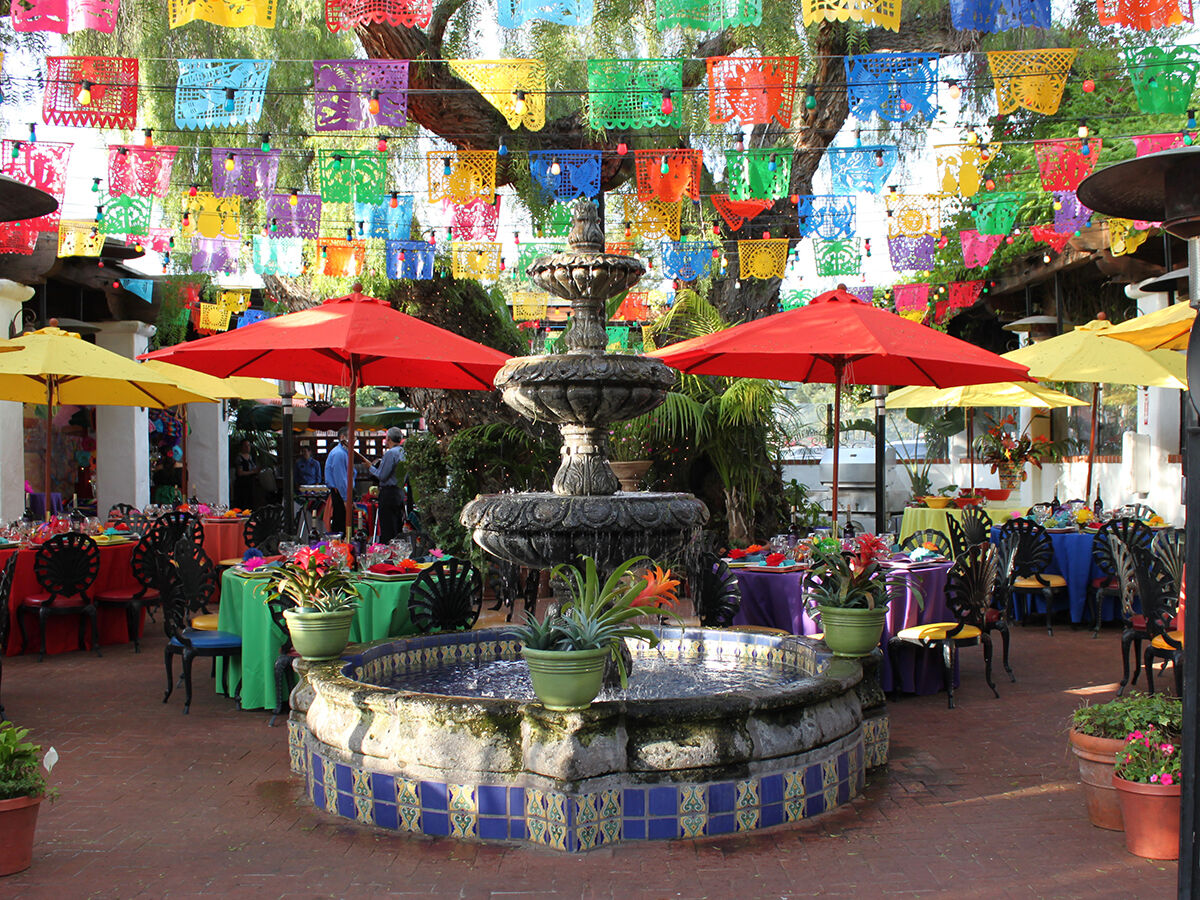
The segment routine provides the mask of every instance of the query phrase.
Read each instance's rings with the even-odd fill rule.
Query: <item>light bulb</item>
[[[670,90],[666,88],[662,88],[662,97],[661,110],[664,115],[671,115],[674,108]]]
[[[262,133],[260,143],[260,148],[263,153],[269,153],[271,149],[270,137],[269,133]]]
[[[289,196],[288,201],[289,205],[293,207],[297,206],[299,201],[298,192],[296,191],[292,191]]]
[[[973,129],[969,129],[966,135],[966,139],[968,144],[973,146],[978,144],[979,138],[977,132]]]
[[[188,213],[184,213],[182,220],[182,225],[185,229],[190,227],[190,217]]]
[[[953,100],[958,100],[961,96],[961,88],[956,80],[950,80],[947,82],[948,86],[948,95]]]
[[[368,107],[369,114],[373,116],[379,116],[380,110],[379,91],[376,89],[372,89],[369,96]]]
[[[663,176],[669,174],[670,170],[669,161],[665,155],[662,159],[660,167],[660,172]]]
[[[776,155],[772,154],[768,161],[768,171],[773,172],[777,171],[777,164]]]
[[[498,156],[503,157],[508,155],[509,151],[506,143],[504,138],[501,138],[498,149]]]
[[[388,140],[386,136],[381,136],[378,140],[376,149],[380,154],[386,153],[388,149]]]
[[[717,236],[719,236],[720,232],[719,224],[714,221],[712,228],[712,233]]]
[[[514,100],[513,105],[514,112],[520,117],[525,116],[527,109],[527,105],[525,97],[525,91],[518,89],[513,91]]]
[[[272,217],[269,228],[271,232],[276,232],[278,229],[278,221],[276,217]]]
[[[322,244],[321,251],[321,258],[327,258],[327,247]]]
[[[627,222],[625,226],[624,234],[625,240],[631,239],[632,233],[631,225]]]
[[[1084,140],[1081,145],[1080,151],[1081,155],[1088,156],[1091,152],[1090,147],[1090,143],[1086,140]]]
[[[80,89],[77,95],[77,100],[80,105],[85,106],[89,106],[92,101],[92,82],[85,80],[80,82]]]
[[[804,102],[805,108],[810,111],[815,109],[817,105],[817,100],[810,87],[808,94],[807,92]]]
[[[616,151],[619,156],[623,156],[627,154],[628,150],[628,146],[624,140],[617,143]]]
[[[549,169],[549,173],[553,176],[557,176],[561,174],[561,166],[557,158],[554,158]]]
[[[1082,140],[1086,139],[1089,135],[1090,132],[1085,120],[1080,120],[1077,130],[1077,136]]]
[[[391,192],[391,197],[389,202],[390,208],[394,209],[398,208],[398,194],[395,192]]]
[[[1095,83],[1093,79],[1089,78],[1083,81],[1081,85],[1083,92],[1090,93],[1095,90]]]
[[[101,180],[98,176],[93,179],[93,184],[91,190],[94,192],[99,192],[100,190]]]
[[[353,229],[348,228],[346,232],[346,239],[348,242],[353,240]],[[360,227],[361,229],[361,222]]]
[[[144,135],[143,142],[145,147],[153,147],[153,128],[146,128],[142,130]]]
[[[444,175],[449,176],[452,172],[450,158],[445,156],[443,159]]]
[[[28,123],[29,133],[29,140],[32,142],[36,142],[36,123]]]
[[[1197,128],[1196,115],[1196,111],[1193,109],[1188,109],[1188,117],[1186,125],[1188,130],[1193,130]]]
[[[198,193],[198,187],[196,184],[192,184],[189,189],[188,193],[189,197],[196,197]]]
[[[1060,200],[1055,200],[1052,205],[1054,210],[1057,211],[1062,209],[1062,204]]]
[[[227,156],[224,163],[224,167],[227,172],[231,172],[234,170],[236,163],[234,155],[231,151]]]
[[[225,112],[233,112],[235,109],[235,89],[231,87],[225,89]]]
[[[1043,255],[1043,262],[1048,265],[1051,261],[1051,257],[1048,252]]]
[[[342,169],[342,157],[339,155],[334,155],[332,162],[332,169],[335,173]]]
[[[875,153],[875,166],[882,168],[885,163],[883,150],[877,150]]]

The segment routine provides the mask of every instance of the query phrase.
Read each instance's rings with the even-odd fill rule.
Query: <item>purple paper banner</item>
[[[234,274],[239,271],[241,243],[239,239],[194,237],[192,241],[192,254],[191,263],[193,272],[204,272],[216,274]]]
[[[215,147],[211,149],[213,193],[218,197],[240,196],[252,200],[260,200],[274,190],[279,168],[280,154],[278,150],[265,151],[243,148],[221,148]]]
[[[319,194],[273,194],[267,201],[268,238],[296,237],[314,239],[318,239],[322,204]],[[289,202],[293,195],[298,200],[294,206]]]
[[[889,252],[892,268],[898,271],[909,270],[932,271],[937,249],[937,237],[928,233],[914,236],[904,235],[893,236],[888,238]]]
[[[345,131],[375,128],[400,128],[407,124],[408,60],[317,60],[313,62],[315,99],[314,114],[316,131]]]

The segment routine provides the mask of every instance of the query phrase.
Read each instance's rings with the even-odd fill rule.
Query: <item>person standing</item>
[[[399,533],[403,520],[405,506],[402,484],[403,466],[399,465],[405,461],[405,452],[403,446],[403,431],[396,426],[387,430],[388,447],[378,463],[370,468],[370,473],[379,479],[379,496],[380,542],[386,544]]]
[[[299,455],[295,464],[295,486],[323,484],[323,475],[320,461],[313,456],[311,444],[301,443],[299,450]]]
[[[260,468],[255,460],[249,439],[243,439],[240,444],[238,453],[234,460],[234,469],[235,473],[233,489],[233,505],[242,509],[251,509],[254,504],[254,487]]]
[[[347,484],[348,449],[346,443],[348,430],[344,427],[338,430],[338,443],[328,454],[324,466],[325,484],[330,488],[333,507],[331,517],[331,532],[340,533],[348,537],[346,517],[346,499],[352,495],[353,487],[353,479]]]

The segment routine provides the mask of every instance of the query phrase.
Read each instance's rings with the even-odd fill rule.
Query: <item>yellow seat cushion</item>
[[[197,630],[210,631],[215,631],[219,630],[218,623],[218,614],[202,614],[194,617],[191,621],[191,627]]]
[[[948,633],[957,627],[959,623],[951,622],[941,622],[914,626],[901,630],[896,636],[902,640],[923,641],[939,641],[945,639]],[[980,637],[981,631],[977,626],[965,625],[952,638],[956,640],[968,640]]]
[[[1013,584],[1014,588],[1020,589],[1039,590],[1045,587],[1055,588],[1066,587],[1067,583],[1065,578],[1061,575],[1053,574],[1042,574],[1040,577],[1041,581],[1034,577],[1026,577],[1016,579]]]
[[[1173,646],[1161,635],[1152,638],[1151,647],[1168,651],[1173,651],[1179,648]],[[1169,632],[1169,637],[1178,644],[1182,646],[1184,639],[1184,634],[1182,630]]]
[[[818,632],[806,636],[815,640],[823,640],[824,636],[823,632]]]

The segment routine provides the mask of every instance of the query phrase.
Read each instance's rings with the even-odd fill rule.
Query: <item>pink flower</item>
[[[1174,782],[1172,774],[1168,773],[1165,773],[1160,776],[1159,781],[1160,784],[1168,786],[1172,785]]]
[[[1151,747],[1152,745],[1150,740],[1147,736],[1147,738],[1143,738],[1143,745],[1147,747]]]
[[[1149,777],[1149,783],[1157,783],[1159,780],[1159,775],[1155,774],[1151,774]],[[1166,775],[1162,777],[1167,777]]]
[[[1143,738],[1143,733],[1139,730],[1129,733],[1127,737],[1127,742]]]
[[[1173,745],[1169,743],[1165,743],[1160,745],[1159,749],[1164,753],[1168,755],[1172,754],[1175,749]]]

